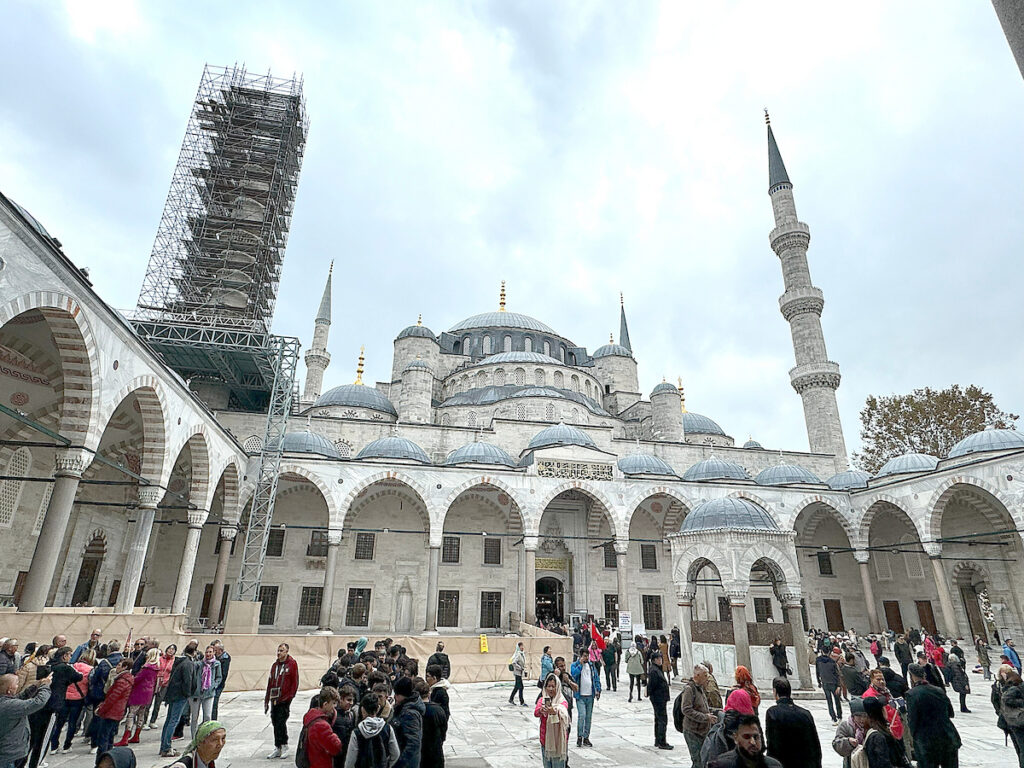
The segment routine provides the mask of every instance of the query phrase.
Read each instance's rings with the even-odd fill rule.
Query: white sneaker
[[[267,755],[267,759],[278,759],[283,756],[281,748],[277,747],[274,751]]]
[[[283,759],[287,758],[287,755],[288,751],[287,746],[284,746],[280,748],[280,753],[279,758]]]
[[[62,754],[69,754],[72,752],[72,748],[70,746],[60,750],[61,755]]]
[[[98,750],[98,748],[96,747],[92,747],[89,753],[92,754],[96,754]]]

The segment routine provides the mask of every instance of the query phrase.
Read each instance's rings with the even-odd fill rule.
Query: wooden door
[[[840,600],[836,599],[827,599],[823,600],[826,620],[826,625],[829,632],[838,632],[843,631],[845,627]]]
[[[919,600],[915,602],[917,609],[920,624],[926,629],[929,634],[934,635],[938,634],[931,602],[926,600]]]
[[[971,633],[971,639],[973,643],[974,637],[979,636],[987,641],[988,639],[984,620],[982,616],[977,594],[974,587],[963,586],[960,588],[961,596],[968,619]]]
[[[85,557],[82,562],[74,590],[71,602],[72,606],[81,606],[88,605],[99,570],[101,560],[90,557]]]
[[[884,608],[887,626],[898,634],[902,634],[905,630],[898,601],[883,601]]]

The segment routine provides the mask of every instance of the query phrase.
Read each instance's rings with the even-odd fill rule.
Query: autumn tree
[[[888,459],[907,453],[917,452],[944,458],[955,444],[969,435],[989,427],[1014,429],[1018,416],[1001,410],[994,402],[991,394],[974,385],[962,389],[958,384],[939,391],[924,387],[905,395],[869,396],[860,415],[862,449],[851,457],[856,465],[874,475]]]

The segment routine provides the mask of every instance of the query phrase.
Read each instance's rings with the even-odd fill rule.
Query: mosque
[[[812,283],[808,262],[809,226],[798,219],[793,184],[768,125],[768,191],[775,221],[769,240],[783,272],[780,312],[792,331],[795,363],[789,378],[804,407],[809,452],[735,441],[713,417],[687,410],[681,386],[665,381],[643,394],[623,304],[618,338],[591,350],[540,320],[508,309],[504,283],[495,308],[467,307],[474,314],[438,332],[419,322],[396,332],[389,380],[364,383],[362,355],[353,383],[322,391],[331,319],[330,273],[313,325],[300,404],[290,419],[259,595],[258,629],[264,633],[463,634],[515,631],[525,624],[592,615],[660,633],[679,625],[687,656],[727,647],[736,661],[767,666],[767,653],[751,651],[779,634],[793,647],[795,669],[807,671],[805,644],[793,640],[806,627],[871,631],[922,626],[960,637],[1020,635],[1024,576],[1018,568],[1024,525],[1024,435],[991,429],[964,439],[945,457],[914,454],[893,458],[875,476],[850,468],[835,396],[841,370],[828,356],[820,321],[824,293]],[[119,613],[142,609],[185,614],[196,627],[222,623],[232,598],[266,415],[213,402],[167,367],[117,311],[107,305],[42,224],[8,198],[0,196],[0,521],[8,545],[0,556],[0,595],[24,612],[51,606],[105,606]]]

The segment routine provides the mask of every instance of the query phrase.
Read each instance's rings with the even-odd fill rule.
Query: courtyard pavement
[[[447,768],[517,768],[521,766],[540,766],[538,726],[531,707],[508,706],[507,699],[512,683],[481,683],[453,685],[450,694],[452,715],[445,749]],[[676,748],[671,752],[653,748],[653,713],[647,701],[628,703],[628,683],[626,689],[605,693],[595,707],[591,739],[594,748],[576,749],[574,736],[570,746],[570,763],[578,767],[585,761],[602,766],[688,766],[690,762],[683,738],[673,729],[670,702],[668,739]],[[285,761],[269,761],[264,758],[274,747],[270,721],[263,713],[261,691],[222,695],[219,718],[228,728],[227,743],[216,768],[267,768],[295,764],[293,751]],[[988,696],[989,686],[982,681],[973,679],[975,692],[967,698],[973,714],[956,714],[955,723],[965,744],[960,754],[960,767],[1000,768],[1016,766],[1016,757],[1012,746],[1005,746],[1002,732],[997,729]],[[830,748],[834,730],[823,700],[797,702],[813,712],[823,744],[823,767],[840,768],[842,759]],[[158,757],[159,730],[143,731],[141,743],[134,746],[139,768],[166,766],[172,759]],[[91,768],[94,758],[77,738],[71,755],[48,755],[49,768]],[[292,705],[289,726],[293,750],[312,691],[300,693]],[[533,703],[537,689],[526,687],[527,702]],[[769,702],[763,702],[761,708],[762,721]],[[186,741],[174,743],[179,750]]]

